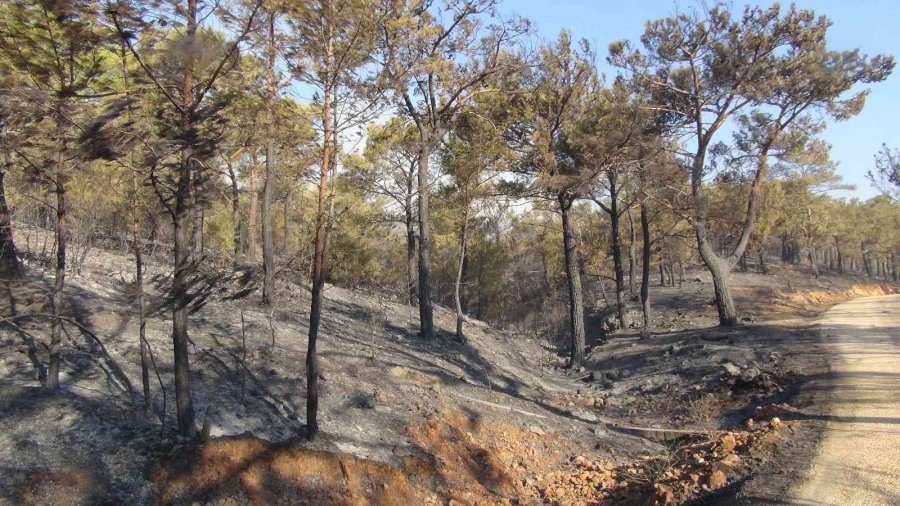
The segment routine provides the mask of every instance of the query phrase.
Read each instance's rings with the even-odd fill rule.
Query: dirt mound
[[[274,504],[278,503],[354,505],[371,504],[416,504],[412,487],[401,471],[387,464],[360,459],[349,455],[309,449],[289,443],[273,444],[251,436],[234,436],[211,440],[201,447],[195,446],[180,449],[162,461],[151,477],[157,486],[159,503],[189,504],[195,502]]]
[[[880,296],[897,293],[897,287],[883,284],[854,284],[850,288],[840,291],[816,290],[802,290],[776,294],[776,299],[783,304],[794,306],[798,305],[806,307],[812,306],[817,307],[829,306],[855,298],[861,297]]]
[[[730,480],[745,475],[779,444],[786,436],[785,425],[776,418],[758,429],[715,434],[699,442],[681,445],[661,453],[644,457],[618,466],[608,461],[594,460],[581,456],[574,459],[574,468],[550,474],[542,494],[546,501],[555,504],[582,505],[594,504],[601,505],[661,505],[680,504],[726,485]]]
[[[427,417],[423,423],[410,429],[408,434],[415,451],[399,455],[399,465],[363,459],[348,454],[307,448],[300,443],[274,444],[252,436],[217,437],[203,445],[178,448],[159,462],[151,474],[159,502],[169,504],[207,503],[377,505],[450,504],[482,505],[507,504],[527,498],[539,502],[540,494],[534,480],[518,478],[523,475],[542,475],[558,467],[571,451],[570,443],[558,434],[524,430],[501,422],[492,422],[452,410]]]

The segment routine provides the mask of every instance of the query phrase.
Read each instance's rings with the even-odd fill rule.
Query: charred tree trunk
[[[201,184],[199,177],[196,174],[192,186],[193,199],[192,206],[192,227],[191,249],[195,254],[199,254],[203,252],[203,243],[204,211],[199,192]]]
[[[433,312],[430,285],[430,220],[429,209],[430,191],[428,179],[428,172],[432,141],[432,138],[424,138],[421,143],[418,164],[418,202],[419,206],[418,221],[419,226],[418,271],[420,327],[420,336],[430,339],[433,335]]]
[[[844,274],[843,260],[841,248],[839,239],[834,236],[836,258],[836,262],[837,270],[839,274]]]
[[[10,209],[7,204],[4,180],[7,173],[12,170],[13,164],[13,156],[11,152],[6,154],[3,168],[0,172],[0,278],[7,279],[15,279],[20,277],[23,273],[23,267],[20,261],[14,240]]]
[[[707,264],[713,279],[716,305],[721,326],[728,327],[736,326],[738,323],[736,308],[734,304],[729,283],[730,269],[723,259],[715,259]]]
[[[132,241],[135,264],[135,281],[136,301],[139,319],[139,338],[144,415],[150,414],[152,403],[150,380],[150,355],[149,344],[146,338],[146,320],[145,297],[143,283],[143,259],[141,241],[140,183],[138,173],[135,166],[135,157],[132,151],[131,160],[131,195]],[[124,41],[121,46],[122,70],[122,76],[125,89],[128,90],[128,79],[127,50]],[[129,104],[127,115],[129,122],[133,120],[133,110]]]
[[[55,390],[59,385],[59,375],[61,363],[60,351],[61,345],[62,323],[61,318],[66,270],[67,238],[67,223],[66,180],[63,172],[64,158],[67,151],[66,142],[67,131],[64,126],[63,111],[63,105],[60,104],[60,117],[58,118],[60,146],[58,150],[54,181],[56,197],[56,272],[51,300],[54,317],[51,329],[51,338],[49,348],[49,359],[48,372],[45,385],[48,389]]]
[[[240,264],[242,255],[241,225],[240,212],[240,199],[237,176],[235,174],[231,160],[226,160],[230,182],[230,189],[231,217],[233,229],[233,250],[234,262],[236,265]]]
[[[407,280],[407,293],[409,304],[414,305],[417,301],[416,268],[416,255],[417,241],[415,229],[415,218],[413,206],[413,182],[412,171],[407,179],[407,188],[404,205],[406,233],[406,250]]]
[[[563,242],[565,266],[569,296],[569,305],[571,340],[571,353],[569,367],[573,369],[579,369],[583,364],[584,358],[585,344],[584,312],[580,277],[578,255],[573,225],[570,221],[570,211],[573,199],[562,192],[558,197],[562,219]]]
[[[610,203],[608,207],[598,200],[594,200],[610,216],[611,244],[614,267],[614,276],[616,292],[616,314],[620,329],[625,327],[625,290],[620,228],[620,219],[623,213],[619,209],[619,190],[616,171],[609,169],[607,173],[609,187]]]
[[[463,277],[467,252],[468,236],[469,205],[467,192],[464,191],[465,206],[461,228],[458,266],[454,289],[454,300],[456,311],[456,338],[461,342],[466,342],[463,327],[465,316],[461,299],[461,288]]]
[[[263,304],[269,305],[273,303],[275,295],[275,268],[274,247],[272,233],[271,213],[272,197],[271,193],[275,177],[275,147],[270,133],[265,152],[266,160],[262,207],[263,266],[264,275],[262,297]],[[267,84],[266,113],[270,122],[274,121],[274,107],[277,96],[275,68],[276,61],[275,30],[277,13],[273,10],[269,15],[267,43]]]
[[[141,369],[144,403],[144,413],[149,415],[152,405],[150,378],[150,368],[149,345],[146,336],[146,320],[145,297],[143,283],[143,261],[141,243],[141,234],[139,206],[139,184],[137,172],[132,171],[132,196],[131,200],[132,212],[132,239],[135,264],[135,281],[136,301],[139,318],[139,336]]]
[[[640,207],[640,216],[642,235],[642,262],[641,279],[640,296],[642,308],[643,322],[643,329],[649,329],[651,318],[651,312],[649,292],[651,257],[652,254],[649,221],[649,214],[646,200],[642,200]]]
[[[323,148],[319,176],[316,222],[312,271],[312,287],[310,317],[306,363],[307,369],[307,439],[311,441],[315,439],[319,431],[317,414],[319,401],[318,381],[319,371],[317,352],[317,340],[321,317],[322,298],[326,272],[328,237],[330,220],[327,215],[327,196],[329,185],[329,174],[332,167],[333,147],[333,103],[334,83],[332,75],[333,67],[332,34],[328,33],[326,37],[327,43],[323,64],[325,79],[322,107],[323,139]]]
[[[816,247],[810,244],[809,249],[809,266],[812,267],[813,273],[817,280],[819,277],[819,263],[816,257]]]
[[[861,260],[867,277],[871,279],[873,275],[868,255],[868,251],[866,250],[865,243],[861,243]]]
[[[630,237],[629,252],[629,294],[633,296],[635,292],[634,275],[635,277],[635,263],[636,251],[637,233],[634,220],[630,206],[627,210],[627,214],[629,222]]]
[[[245,258],[249,263],[254,263],[257,258],[256,253],[258,245],[258,225],[257,220],[259,205],[258,176],[258,158],[255,146],[251,151],[251,161],[247,189],[248,197],[247,234]]]
[[[190,263],[187,224],[191,205],[196,205],[196,201],[192,197],[195,193],[193,171],[193,88],[194,82],[192,58],[189,56],[183,76],[181,94],[182,101],[181,116],[181,125],[182,133],[187,140],[182,148],[173,217],[174,233],[174,271],[172,285],[171,301],[173,314],[173,339],[176,410],[179,432],[183,437],[193,438],[197,435],[191,393],[190,381],[188,321],[189,298],[188,289]],[[188,0],[186,36],[189,46],[193,45],[197,28],[197,0]],[[193,54],[190,46],[187,53]]]
[[[275,268],[274,247],[272,233],[271,214],[271,193],[274,182],[274,146],[270,140],[266,147],[266,167],[261,210],[263,247],[263,270],[264,274],[262,294],[262,302],[266,305],[272,304],[275,296]]]
[[[283,225],[282,248],[282,253],[283,255],[290,250],[290,204],[292,195],[292,191],[288,189],[285,195],[283,205]]]

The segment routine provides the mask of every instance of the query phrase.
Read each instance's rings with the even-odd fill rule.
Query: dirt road
[[[792,504],[824,506],[851,505],[900,505],[900,295],[889,296],[858,299],[835,306],[821,319],[821,331],[830,351],[836,354],[833,366],[833,375],[824,382],[831,390],[830,400],[831,408],[826,420],[825,433],[821,446],[805,478],[791,491]]]

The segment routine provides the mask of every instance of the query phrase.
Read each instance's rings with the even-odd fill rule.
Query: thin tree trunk
[[[67,213],[65,176],[63,172],[64,158],[67,151],[66,142],[67,131],[64,125],[63,112],[64,105],[60,103],[59,108],[58,127],[60,144],[57,153],[55,173],[56,213],[56,270],[51,302],[54,315],[51,331],[51,339],[49,349],[49,357],[48,374],[46,380],[46,388],[53,390],[57,389],[59,385],[59,375],[61,363],[60,351],[61,343],[62,323],[61,318],[66,269],[67,237],[66,238]]]
[[[256,253],[258,242],[258,227],[257,218],[259,205],[258,178],[258,158],[255,147],[251,151],[251,164],[249,173],[248,190],[247,245],[247,250],[245,256],[248,262],[253,263],[257,258]]]
[[[609,170],[608,175],[610,198],[610,205],[607,210],[610,218],[610,226],[612,239],[611,243],[614,266],[614,273],[616,293],[616,313],[619,327],[623,329],[626,327],[625,314],[625,296],[624,273],[622,259],[620,224],[621,213],[619,211],[618,193],[619,193],[615,171]]]
[[[898,278],[896,264],[896,259],[895,254],[892,253],[890,256],[891,274],[892,281],[897,282]]]
[[[262,297],[263,304],[268,305],[273,304],[275,291],[274,282],[275,270],[274,247],[272,233],[271,214],[271,193],[274,182],[274,144],[270,141],[266,146],[266,167],[261,210],[262,218],[263,258],[263,269],[264,275]]]
[[[431,299],[430,280],[430,224],[429,209],[430,191],[428,183],[428,171],[432,139],[426,138],[421,141],[418,166],[419,244],[418,283],[419,289],[420,336],[430,339],[433,335],[433,311]]]
[[[192,212],[193,216],[192,223],[192,234],[191,247],[194,253],[202,253],[203,249],[203,234],[204,210],[198,194],[201,183],[198,176],[196,174],[192,186],[193,193]]]
[[[407,189],[404,208],[405,215],[406,235],[407,271],[407,293],[409,304],[414,305],[417,301],[416,270],[416,250],[417,242],[414,222],[415,218],[413,210],[413,188],[414,182],[411,173],[407,180]]]
[[[132,211],[132,239],[135,264],[135,277],[136,303],[138,308],[141,373],[144,401],[144,413],[149,415],[152,405],[150,378],[150,362],[148,344],[146,336],[146,321],[145,298],[143,283],[143,264],[141,244],[141,232],[139,215],[139,185],[137,172],[132,171],[132,197],[131,201]]]
[[[0,278],[7,279],[15,279],[21,277],[24,271],[21,263],[19,259],[17,249],[14,241],[13,230],[11,222],[11,214],[7,203],[4,182],[5,176],[13,167],[13,156],[11,152],[7,152],[5,156],[5,163],[2,171],[0,169]]]
[[[231,217],[234,237],[233,238],[233,250],[234,262],[236,265],[240,264],[242,255],[241,225],[240,210],[240,197],[237,177],[234,171],[231,160],[226,160],[230,181],[231,193],[230,197],[231,203]]]
[[[318,383],[319,371],[316,346],[321,317],[322,295],[325,279],[327,255],[328,232],[326,211],[329,173],[332,165],[332,116],[333,85],[332,76],[332,34],[328,33],[323,65],[323,73],[326,77],[323,93],[322,112],[321,116],[324,129],[323,136],[323,150],[319,178],[312,276],[312,287],[310,317],[306,363],[307,369],[307,439],[311,441],[315,439],[319,431],[317,415],[319,398]]]
[[[465,206],[461,228],[458,268],[454,288],[454,299],[456,310],[456,337],[461,343],[466,341],[463,329],[463,325],[465,318],[462,305],[460,293],[464,270],[467,249],[468,237],[469,205],[467,193],[468,192],[464,191]]]
[[[578,265],[578,255],[573,226],[570,222],[570,210],[573,200],[564,194],[558,196],[562,220],[563,241],[565,265],[569,295],[571,342],[572,346],[569,367],[576,370],[581,367],[584,361],[585,339],[584,316],[580,276]]]
[[[174,372],[175,378],[176,410],[179,432],[183,437],[194,438],[197,434],[194,419],[194,412],[191,395],[190,379],[188,321],[188,297],[189,257],[188,236],[186,224],[191,205],[196,205],[195,200],[191,198],[195,193],[192,188],[195,182],[193,175],[193,155],[191,143],[186,143],[182,148],[181,161],[173,220],[174,230],[174,272],[172,284]],[[181,91],[182,103],[181,129],[185,135],[193,129],[191,114],[193,107],[193,71],[192,50],[197,28],[197,0],[187,0],[187,27],[186,32],[188,44],[187,53],[189,57],[184,71]]]
[[[640,296],[642,308],[643,322],[643,329],[649,329],[651,318],[651,312],[649,292],[651,259],[652,254],[649,221],[649,214],[646,200],[642,200],[640,207],[640,216],[642,236],[642,262],[641,279]]]
[[[837,269],[839,274],[843,274],[844,273],[842,252],[840,246],[839,238],[835,236],[834,239],[837,265]]]
[[[292,193],[289,188],[285,194],[283,208],[283,227],[282,254],[284,254],[290,250],[290,205]]]
[[[136,300],[139,318],[139,338],[142,386],[144,402],[143,406],[145,415],[150,413],[152,406],[150,379],[150,355],[149,344],[146,338],[146,320],[145,297],[143,283],[143,263],[141,242],[140,183],[138,173],[135,166],[135,159],[133,151],[130,158],[132,167],[131,176],[131,199],[132,241],[135,264],[135,278]],[[127,50],[124,41],[121,45],[122,73],[124,88],[128,90]],[[129,105],[127,112],[128,120],[133,121],[132,109]]]
[[[275,148],[272,138],[273,132],[270,131],[265,153],[266,158],[265,175],[263,190],[262,214],[263,256],[263,268],[264,274],[262,298],[262,303],[268,305],[273,303],[275,294],[275,265],[271,218],[271,194],[275,176]],[[275,68],[276,58],[275,35],[276,12],[272,10],[269,15],[267,46],[267,84],[266,113],[270,122],[274,122],[274,107],[277,96]]]
[[[861,260],[867,277],[872,279],[872,271],[869,260],[868,256],[868,252],[866,250],[865,245],[863,242],[861,245]]]
[[[637,233],[631,207],[627,208],[627,214],[629,222],[630,237],[629,254],[629,294],[633,296],[635,292],[635,285],[634,281],[635,273],[636,244],[637,240]]]

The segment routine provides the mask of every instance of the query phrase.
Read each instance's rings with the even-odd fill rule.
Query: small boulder
[[[740,372],[740,376],[742,380],[746,382],[750,382],[757,378],[761,373],[759,369],[751,366],[744,370],[745,371]]]
[[[724,362],[721,367],[724,373],[729,376],[736,377],[741,375],[741,371],[739,367],[733,363],[729,362]]]

